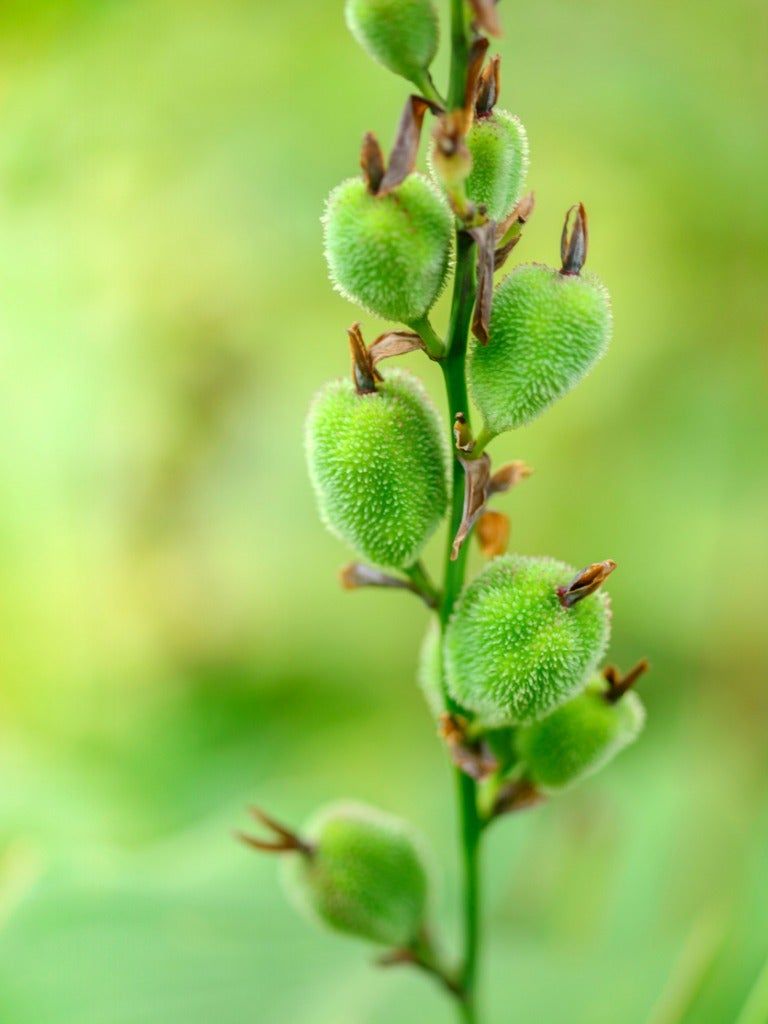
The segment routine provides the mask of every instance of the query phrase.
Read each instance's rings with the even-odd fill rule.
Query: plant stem
[[[477,789],[475,781],[456,768],[456,787],[458,804],[463,885],[463,958],[460,977],[462,995],[460,1008],[464,1024],[476,1024],[476,982],[479,936],[479,865],[478,860],[481,825],[477,807]],[[465,372],[465,361],[467,338],[475,294],[474,245],[467,233],[459,231],[456,239],[457,263],[446,355],[441,362],[445,383],[451,424],[457,412],[469,414]],[[444,631],[464,582],[468,544],[463,545],[456,560],[451,560],[452,541],[462,518],[465,485],[463,468],[454,456],[452,467],[452,499],[450,525],[448,533],[442,602],[439,610],[441,627]]]

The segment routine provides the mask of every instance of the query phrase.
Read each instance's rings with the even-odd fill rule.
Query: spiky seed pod
[[[611,334],[611,309],[607,291],[594,275],[580,273],[586,256],[586,217],[583,207],[579,207],[573,234],[567,238],[568,218],[564,229],[562,246],[563,265],[560,271],[541,265],[522,265],[509,275],[494,292],[490,323],[490,340],[485,347],[475,341],[470,344],[468,374],[472,393],[490,431],[496,434],[528,423],[578,383],[606,350]]]
[[[498,222],[504,219],[512,210],[522,194],[529,161],[529,145],[526,131],[519,118],[504,110],[497,109],[485,116],[476,118],[466,138],[466,142],[472,157],[472,169],[466,182],[467,196],[476,203],[485,205],[488,217]]]
[[[355,39],[372,58],[394,73],[412,81],[423,91],[429,67],[438,48],[439,30],[437,11],[431,0],[347,0],[345,13],[348,26]]]
[[[318,393],[310,409],[306,429],[306,448],[310,475],[317,496],[321,518],[331,531],[365,558],[383,567],[398,568],[412,566],[421,548],[445,514],[448,500],[449,453],[446,438],[439,417],[418,380],[404,370],[385,370],[373,394],[358,394],[350,380],[331,381]]]
[[[308,825],[304,835],[311,848],[311,854],[292,858],[287,864],[289,886],[313,915],[332,928],[385,946],[403,949],[413,946],[424,928],[428,897],[428,872],[418,838],[404,822],[379,810],[355,803],[337,803],[323,810]]]
[[[432,185],[420,174],[411,174],[394,189],[384,194],[371,194],[362,178],[349,179],[332,191],[328,199],[323,220],[326,257],[333,285],[346,298],[382,318],[409,324],[419,322],[435,302],[445,283],[451,250],[452,218],[446,202]]]
[[[443,652],[447,686],[457,703],[499,726],[528,722],[541,718],[577,692],[586,682],[607,647],[610,629],[610,604],[605,592],[594,593],[566,608],[558,596],[558,587],[565,587],[574,573],[570,567],[553,559],[503,555],[490,563],[465,591],[448,625]]]
[[[516,733],[517,752],[528,777],[542,790],[559,790],[571,785],[598,771],[637,738],[644,724],[645,712],[639,697],[633,692],[626,693],[619,701],[611,702],[606,698],[607,688],[605,680],[597,676],[590,683],[584,692],[566,703],[542,720],[521,728]]]

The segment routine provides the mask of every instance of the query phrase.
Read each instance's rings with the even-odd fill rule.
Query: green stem
[[[465,0],[451,0],[451,56],[449,86],[447,99],[450,110],[463,106],[465,95],[469,46],[467,13]]]
[[[432,608],[438,608],[440,603],[441,597],[440,593],[431,580],[422,561],[419,560],[411,566],[405,569],[404,572],[418,592]]]
[[[463,885],[463,959],[460,973],[461,991],[460,1011],[465,1024],[476,1024],[476,982],[479,940],[479,843],[482,828],[477,806],[477,787],[475,781],[456,768],[456,784],[458,804]],[[466,344],[475,295],[474,246],[470,236],[458,231],[456,271],[446,355],[441,364],[445,382],[451,425],[458,411],[469,416],[465,369]],[[452,541],[462,518],[465,485],[463,468],[455,456],[452,462],[452,498],[450,524],[447,541],[443,594],[439,612],[443,632],[463,587],[468,544],[463,545],[456,560],[451,560]]]
[[[445,347],[443,341],[437,334],[432,326],[428,316],[424,315],[421,319],[413,321],[408,325],[413,331],[419,335],[424,343],[426,350],[431,359],[436,360],[442,359],[445,353]]]

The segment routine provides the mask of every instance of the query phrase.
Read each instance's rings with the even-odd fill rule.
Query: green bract
[[[324,810],[307,826],[306,837],[312,848],[311,854],[293,858],[288,868],[292,885],[307,908],[331,928],[388,946],[406,949],[415,943],[424,927],[428,894],[428,874],[418,842],[406,823],[375,809],[352,803],[338,803]]]
[[[557,790],[579,781],[603,767],[625,747],[635,740],[643,727],[645,715],[641,701],[635,693],[629,692],[614,703],[607,701],[605,681],[598,677],[592,681],[584,692],[559,708],[543,720],[521,728],[516,733],[517,752],[529,778],[544,790]]]
[[[329,528],[364,557],[380,565],[395,568],[409,567],[443,516],[447,507],[449,458],[446,439],[437,414],[418,380],[403,370],[387,370],[375,393],[359,395],[349,380],[333,381],[320,391],[311,406],[306,429],[306,445],[310,475],[317,495],[321,517]]]
[[[444,646],[444,660],[448,690],[459,704],[482,716],[483,720],[501,725],[532,721],[549,713],[583,686],[606,649],[610,628],[610,606],[605,592],[596,592],[568,608],[562,607],[556,591],[573,577],[574,569],[553,559],[506,556],[495,559],[466,589],[447,627]]]
[[[472,156],[472,169],[466,183],[467,194],[473,202],[484,204],[489,218],[499,222],[510,213],[521,196],[528,165],[528,139],[523,125],[517,117],[503,110],[495,109],[491,114],[476,119],[467,136],[467,145]]]
[[[525,265],[511,272],[494,293],[490,324],[490,339],[486,347],[472,341],[469,352],[469,379],[473,396],[489,430],[498,433],[520,426],[532,420],[580,381],[605,350],[610,337],[611,315],[608,293],[596,277],[589,274],[569,275],[541,265]]]
[[[412,324],[423,318],[438,296],[445,282],[451,248],[452,218],[447,205],[434,187],[422,175],[412,174],[390,192],[382,195],[371,194],[362,179],[349,179],[333,190],[329,197],[323,221],[325,232],[325,253],[334,286],[347,298],[382,318]]]
[[[436,10],[431,0],[347,0],[345,11],[347,23],[355,39],[374,59],[393,72],[413,82],[422,89],[428,68],[434,58],[438,45],[438,19]]]

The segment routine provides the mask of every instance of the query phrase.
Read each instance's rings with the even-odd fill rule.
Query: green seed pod
[[[429,93],[428,69],[438,48],[439,32],[437,12],[431,0],[347,0],[345,11],[348,27],[359,44],[372,58],[394,73],[416,84],[421,91]]]
[[[562,789],[594,773],[611,761],[621,750],[636,739],[644,725],[645,713],[639,697],[631,691],[615,702],[610,702],[605,681],[597,675],[590,683],[585,691],[556,710],[546,718],[517,730],[516,741],[518,756],[525,766],[527,776],[543,791]]]
[[[323,219],[326,257],[331,278],[336,289],[349,300],[382,318],[412,325],[421,320],[437,299],[445,282],[448,269],[452,234],[452,217],[446,203],[434,187],[420,174],[411,174],[396,187],[385,194],[373,194],[361,178],[349,179],[333,190],[329,197]]]
[[[449,623],[443,649],[447,687],[457,703],[481,716],[487,722],[502,725],[528,722],[543,717],[583,687],[607,647],[610,629],[610,606],[606,593],[592,593],[599,583],[592,582],[590,590],[585,587],[575,597],[574,582],[566,586],[574,570],[557,560],[506,555],[491,562],[465,591]],[[603,568],[602,579],[611,570]]]
[[[445,514],[448,498],[449,453],[446,438],[439,417],[418,380],[403,370],[387,370],[372,394],[358,394],[350,380],[329,382],[317,395],[311,407],[306,428],[306,448],[310,475],[317,495],[321,518],[329,529],[367,559],[384,567],[401,568],[412,566],[420,550]]]
[[[486,347],[474,342],[470,346],[468,372],[472,393],[489,431],[496,434],[528,423],[578,383],[606,350],[611,333],[611,309],[607,291],[595,276],[579,273],[586,249],[586,223],[584,219],[583,249],[579,261],[572,263],[565,257],[561,272],[538,264],[521,266],[508,275],[494,293],[490,321],[490,339]]]
[[[466,182],[467,196],[476,203],[484,204],[489,218],[498,222],[503,220],[512,210],[522,195],[529,159],[528,138],[524,127],[517,117],[503,110],[495,109],[485,117],[476,118],[467,136],[466,142],[472,157],[472,169]]]
[[[290,884],[304,906],[316,917],[333,929],[390,947],[409,948],[416,942],[425,924],[428,893],[428,873],[419,841],[404,822],[378,810],[354,803],[338,803],[324,810],[308,825],[305,836],[311,852],[291,859],[288,866]]]

